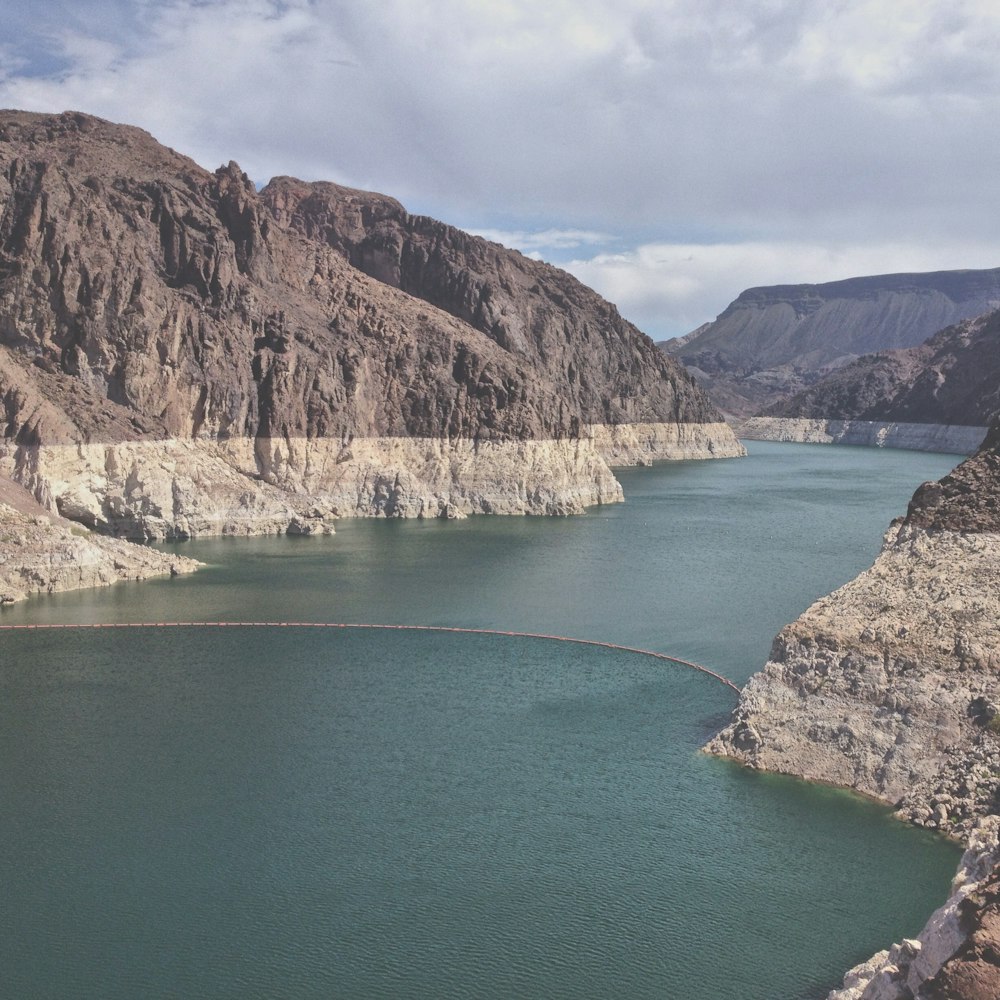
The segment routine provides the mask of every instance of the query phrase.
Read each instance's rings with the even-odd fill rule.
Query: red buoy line
[[[166,622],[153,622],[30,624],[0,624],[0,631],[60,630],[77,629],[202,628],[307,628],[410,631],[469,634],[548,640],[597,647],[655,658],[689,668],[711,677],[740,694],[740,688],[731,680],[703,665],[659,652],[609,642],[530,632],[448,626],[280,621],[262,621],[240,622],[220,621],[212,622],[180,621]]]

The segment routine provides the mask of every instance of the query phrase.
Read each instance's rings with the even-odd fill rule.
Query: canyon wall
[[[986,425],[973,426],[950,424],[798,417],[756,416],[732,422],[734,429],[742,439],[750,440],[885,447],[966,455],[972,454],[982,442],[987,432]]]
[[[234,162],[211,173],[139,130],[83,115],[1,112],[0,137],[0,473],[27,487],[42,505],[88,527],[137,539],[190,537],[197,534],[328,530],[339,516],[459,516],[469,513],[571,513],[623,498],[610,466],[678,457],[736,457],[743,449],[694,381],[606,302],[567,274],[429,219],[409,215],[391,198],[329,186],[277,180],[261,194]]]

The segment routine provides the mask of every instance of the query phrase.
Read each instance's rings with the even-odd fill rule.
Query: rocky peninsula
[[[971,847],[952,898],[915,943],[905,943],[851,974],[838,1000],[893,1000],[944,996],[983,1000],[1000,996],[1000,924],[997,919],[997,815],[1000,806],[1000,421],[975,454],[938,483],[925,483],[915,494],[906,516],[893,523],[875,565],[845,586],[818,601],[776,637],[767,665],[747,683],[730,723],[706,748],[750,766],[844,786],[891,804],[902,819],[942,831]],[[989,984],[949,993],[939,984],[964,978]],[[963,967],[986,961],[974,974]]]
[[[181,556],[164,554],[147,547],[95,534],[43,508],[22,488],[8,481],[0,480],[0,606],[19,601],[34,593],[52,593],[156,576],[193,572],[200,565],[194,560]]]

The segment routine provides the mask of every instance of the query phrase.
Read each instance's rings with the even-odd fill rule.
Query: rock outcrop
[[[906,940],[880,953],[846,973],[843,988],[830,992],[827,1000],[996,1000],[1000,995],[1000,954],[997,950],[1000,933],[1000,819],[992,815],[976,825],[952,886],[952,892],[945,904],[932,915],[924,929],[916,939]]]
[[[799,619],[778,633],[767,666],[748,682],[729,725],[707,746],[708,751],[733,757],[751,767],[783,772],[848,787],[892,804],[901,818],[980,845],[983,819],[1000,813],[1000,424],[996,422],[978,452],[938,483],[926,483],[916,491],[906,516],[893,524],[875,564],[850,583],[812,605]],[[930,971],[911,946],[902,946],[847,984],[846,998],[910,1000],[914,997],[986,997],[996,993],[944,992],[938,969]],[[962,934],[951,943],[969,952],[968,963],[1000,953],[1000,922],[996,919],[994,870],[989,874],[974,880],[977,903],[961,902]],[[904,967],[922,970],[918,991],[899,970]],[[933,920],[926,933],[934,938]]]
[[[200,565],[192,559],[162,553],[124,541],[99,536],[45,510],[18,485],[0,480],[0,605],[20,601],[33,594],[45,594],[130,580],[141,580],[156,576],[193,572]]]
[[[141,131],[72,112],[56,116],[4,111],[0,118],[0,473],[26,485],[44,506],[100,531],[141,539],[186,537],[197,534],[327,530],[336,516],[461,516],[467,513],[571,513],[622,497],[608,462],[739,455],[743,449],[693,381],[607,303],[567,275],[433,221],[410,216],[393,200],[333,186],[275,180],[262,195],[233,162],[211,174]]]
[[[871,276],[813,285],[772,286],[745,290],[716,320],[683,337],[659,345],[687,365],[721,408],[738,418],[759,414],[772,404],[808,388],[824,376],[863,355],[916,346],[941,329],[1000,307],[1000,269]],[[896,416],[895,420],[915,423],[913,416]],[[940,421],[979,424],[989,421],[975,420]]]

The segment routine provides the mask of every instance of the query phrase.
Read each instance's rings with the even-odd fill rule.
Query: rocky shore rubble
[[[153,577],[193,572],[201,565],[193,559],[163,553],[126,541],[99,536],[71,522],[44,511],[14,484],[0,480],[0,605],[14,603],[34,594],[43,594]]]

